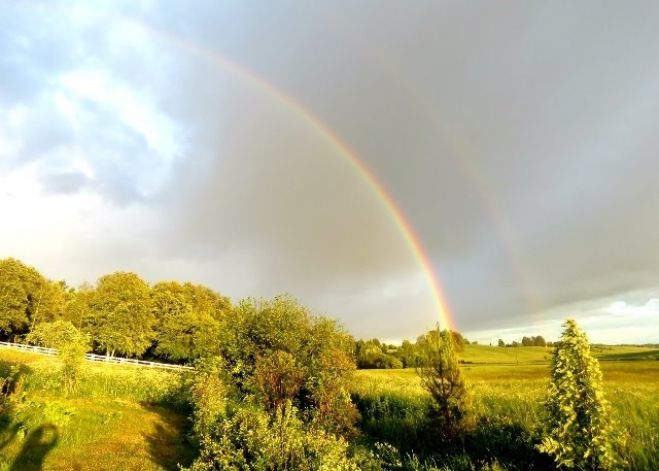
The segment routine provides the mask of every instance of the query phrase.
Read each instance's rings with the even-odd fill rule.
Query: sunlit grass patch
[[[23,353],[4,355],[5,351],[0,351],[0,369],[7,372],[12,364],[21,366],[21,383],[15,394],[11,405],[0,424],[0,469],[25,470],[35,469],[72,470],[152,470],[177,469],[177,463],[188,464],[195,452],[185,438],[188,425],[187,412],[180,410],[181,404],[178,387],[180,380],[179,373],[126,366],[85,364],[77,392],[66,398],[61,394],[57,374],[58,365],[56,358],[40,357]]]
[[[516,447],[520,455],[526,454],[526,459],[532,460],[534,442],[543,420],[542,403],[549,379],[548,365],[498,365],[466,364],[464,368],[465,378],[472,397],[472,410],[475,417],[476,431],[471,440],[477,441],[478,449],[470,451],[474,456],[491,450],[493,455],[504,453],[506,447]],[[606,396],[612,405],[612,415],[627,438],[621,452],[630,469],[639,470],[659,469],[659,362],[611,362],[601,361]],[[360,406],[366,431],[375,439],[389,441],[397,445],[412,444],[412,452],[423,446],[423,409],[428,406],[428,397],[413,369],[400,370],[357,370],[352,392]],[[508,462],[509,469],[523,469],[529,462]],[[513,448],[508,448],[509,456],[499,457],[499,462],[504,463],[515,458]]]

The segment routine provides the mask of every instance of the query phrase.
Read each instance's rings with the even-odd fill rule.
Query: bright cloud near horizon
[[[337,135],[373,173],[408,219],[439,278],[457,328],[480,342],[517,339],[524,335],[558,336],[563,318],[578,318],[595,342],[644,343],[659,342],[659,124],[659,4],[608,2],[555,3],[419,2],[368,1],[340,5],[335,2],[231,3],[203,2],[5,2],[0,13],[0,200],[0,257],[13,256],[35,266],[49,277],[75,285],[117,270],[133,270],[148,280],[177,279],[203,283],[233,298],[290,293],[317,312],[337,318],[356,336],[396,340],[415,337],[435,324],[437,317],[428,278],[387,205],[333,139]]]

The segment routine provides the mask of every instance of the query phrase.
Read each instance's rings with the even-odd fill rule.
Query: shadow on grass
[[[22,377],[26,375],[31,371],[27,366],[23,365],[17,366],[12,363],[2,361],[0,364],[0,456],[3,449],[12,443],[16,437],[22,425],[21,423],[14,423],[13,410],[17,395],[21,395],[22,381]]]
[[[26,439],[21,450],[9,469],[11,471],[39,471],[43,469],[43,463],[47,455],[55,446],[59,439],[58,429],[53,424],[45,424],[40,426],[31,432]]]
[[[153,430],[145,436],[150,456],[153,463],[166,470],[178,470],[180,466],[190,466],[197,454],[196,448],[189,439],[190,433],[190,422],[187,416],[180,411],[167,405],[142,403],[143,407],[159,415],[160,421],[156,423]]]

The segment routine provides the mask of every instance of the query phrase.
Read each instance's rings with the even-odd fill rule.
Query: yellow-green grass
[[[536,438],[543,421],[542,402],[549,377],[548,364],[504,365],[466,364],[463,369],[466,383],[471,394],[474,419],[491,427],[487,433],[492,433],[494,425],[499,428],[495,435],[503,428],[518,431],[514,438],[526,442],[528,454],[532,449],[532,443]],[[612,404],[612,415],[626,439],[621,451],[629,469],[642,470],[659,469],[659,361],[609,362],[602,361],[601,365],[603,372],[606,396]],[[366,429],[374,434],[376,439],[423,440],[423,434],[416,429],[422,426],[422,415],[428,403],[428,396],[413,369],[401,370],[361,370],[356,372],[353,391],[367,422]],[[478,436],[483,439],[485,431]],[[494,447],[502,447],[498,442]]]
[[[4,377],[12,366],[20,368],[19,378],[13,397],[0,419],[0,470],[158,470],[177,469],[177,463],[189,464],[194,452],[185,435],[188,426],[187,411],[175,409],[182,401],[177,396],[176,388],[180,381],[179,373],[128,366],[85,363],[76,393],[66,398],[60,390],[57,375],[57,359],[3,349],[0,352],[0,372]]]

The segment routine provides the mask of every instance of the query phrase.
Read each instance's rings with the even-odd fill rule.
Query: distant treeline
[[[367,369],[387,369],[414,368],[418,367],[423,359],[423,350],[430,336],[434,335],[434,330],[417,338],[416,343],[405,340],[399,345],[387,344],[377,339],[363,340],[356,341],[355,348],[355,355],[358,368]],[[541,336],[524,336],[519,343],[517,340],[507,344],[499,338],[498,347],[548,347],[553,346],[553,342],[548,342]],[[463,351],[466,345],[478,345],[477,341],[471,342],[460,333],[455,331],[451,331],[456,349],[459,353]]]
[[[526,347],[531,346],[544,347],[553,345],[552,342],[548,342],[541,336],[535,336],[527,337],[529,336],[524,336],[521,341],[522,342],[514,341],[507,344],[501,339],[498,340],[498,347],[518,347],[522,346]]]
[[[355,348],[355,354],[357,367],[363,369],[387,369],[414,368],[420,366],[423,358],[424,349],[428,342],[433,340],[433,336],[437,335],[436,331],[431,331],[426,334],[422,335],[413,343],[408,340],[404,340],[401,345],[386,344],[377,339],[363,340],[356,341]],[[460,333],[455,331],[451,331],[456,350],[461,353],[464,349],[464,346],[471,343]]]

